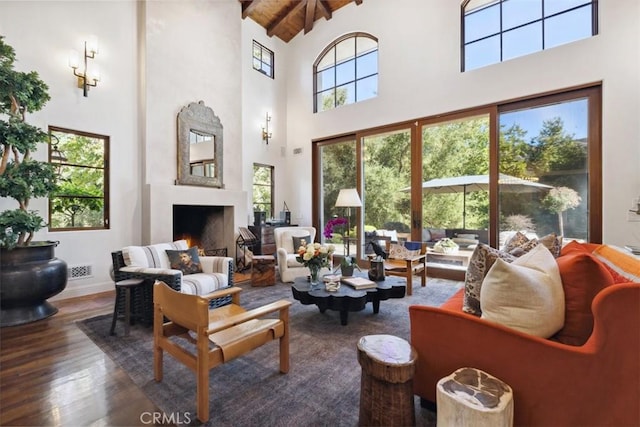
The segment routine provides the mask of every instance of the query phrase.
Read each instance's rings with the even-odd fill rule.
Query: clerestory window
[[[462,72],[478,68],[593,36],[598,33],[597,16],[597,0],[466,0],[462,5]]]
[[[314,113],[332,109],[342,105],[354,103],[376,97],[378,92],[378,42],[376,38],[369,34],[357,32],[345,35],[336,40],[325,48],[314,63]]]

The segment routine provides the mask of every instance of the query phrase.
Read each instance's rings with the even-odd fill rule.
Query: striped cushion
[[[147,268],[159,268],[170,269],[170,262],[165,250],[184,250],[188,249],[187,243],[184,239],[170,243],[164,243],[146,246],[130,246],[123,248],[122,252],[125,265],[127,266]]]
[[[612,272],[616,283],[627,282],[640,282],[640,259],[620,248],[610,245],[601,245],[593,251],[593,255],[599,260],[604,263],[607,268]]]
[[[220,273],[198,273],[185,275],[182,278],[181,292],[186,294],[195,295],[204,295],[228,286],[228,275]]]

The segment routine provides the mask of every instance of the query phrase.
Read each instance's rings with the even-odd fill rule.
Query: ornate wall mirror
[[[223,128],[219,118],[214,113],[210,107],[206,107],[202,101],[187,104],[178,114],[178,176],[177,183],[184,185],[196,185],[223,188]]]

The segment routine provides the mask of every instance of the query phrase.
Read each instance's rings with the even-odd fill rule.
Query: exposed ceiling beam
[[[304,27],[304,34],[306,34],[313,29],[315,18],[315,13],[317,0],[306,0],[305,22]]]
[[[326,20],[330,20],[332,17],[332,13],[327,2],[327,0],[321,0],[317,2],[318,8],[318,9],[320,13]]]
[[[242,19],[244,19],[250,15],[250,14],[262,0],[240,0],[242,5]]]
[[[280,27],[286,22],[289,17],[294,15],[299,12],[302,8],[306,6],[306,1],[302,1],[295,3],[295,5],[280,18],[273,23],[267,30],[267,36],[271,37],[276,34]]]

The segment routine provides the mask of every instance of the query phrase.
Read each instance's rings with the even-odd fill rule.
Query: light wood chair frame
[[[279,339],[279,371],[286,374],[289,370],[289,311],[290,301],[280,300],[248,311],[240,307],[240,293],[242,289],[238,287],[225,288],[206,295],[199,296],[183,294],[172,289],[163,282],[157,281],[154,285],[154,372],[155,380],[159,382],[163,380],[163,352],[165,351],[196,373],[197,401],[197,419],[204,423],[209,420],[209,371],[219,365],[248,352],[272,340]],[[225,359],[224,352],[219,345],[211,345],[210,336],[222,331],[228,331],[233,335],[241,334],[246,337],[242,343],[240,351]],[[265,317],[278,311],[279,317],[272,322],[277,322],[276,327],[260,328],[247,332],[246,327],[248,321]],[[209,300],[227,295],[232,296],[232,304],[209,310]],[[169,338],[173,336],[181,336],[196,345],[196,354],[192,353]],[[189,332],[195,332],[195,339]]]
[[[408,258],[400,259],[395,259],[388,257],[385,261],[385,274],[393,276],[397,276],[406,278],[406,294],[411,297],[412,293],[413,284],[413,275],[421,277],[421,286],[425,288],[427,279],[427,244],[424,242],[416,242],[421,244],[420,254]],[[386,252],[390,255],[390,240],[385,240]]]

